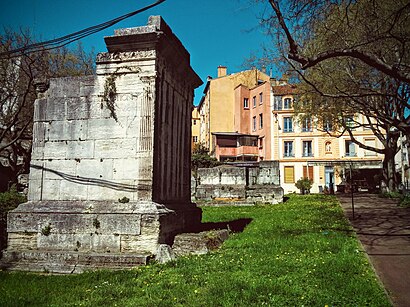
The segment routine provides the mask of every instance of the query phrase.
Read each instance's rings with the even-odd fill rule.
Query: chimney
[[[217,73],[218,78],[221,77],[223,77],[227,75],[227,67],[225,66],[220,66],[222,65],[218,66]]]
[[[283,84],[285,85],[288,84],[289,80],[289,75],[286,73],[285,72],[282,76],[282,77],[279,81]]]

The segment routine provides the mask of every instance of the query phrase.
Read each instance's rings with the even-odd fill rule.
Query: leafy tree
[[[410,3],[406,0],[360,0],[356,1],[350,0],[269,0],[269,3],[275,13],[264,20],[269,26],[287,52],[287,58],[299,64],[300,69],[304,70],[333,58],[354,58],[392,78],[401,82],[410,83],[409,49],[410,39],[410,30],[408,26],[410,18]],[[319,44],[313,52],[306,47],[308,43],[320,38],[325,34],[330,44]],[[317,32],[317,25],[321,25],[324,31]],[[332,20],[334,16],[339,17]],[[379,45],[383,43],[383,48]]]
[[[192,171],[193,171],[195,175],[197,170],[199,168],[209,168],[217,166],[221,164],[216,158],[210,156],[208,148],[202,143],[196,143],[193,149],[191,160],[191,165]]]
[[[297,110],[301,114],[318,117],[318,127],[326,121],[333,122],[334,130],[330,134],[337,136],[347,133],[356,144],[365,149],[384,154],[383,169],[384,180],[389,190],[396,190],[398,183],[398,177],[395,171],[394,156],[400,148],[397,144],[401,131],[410,140],[409,98],[410,94],[410,30],[408,26],[410,19],[410,4],[406,1],[388,1],[361,0],[323,1],[301,0],[279,1],[269,0],[275,14],[265,20],[270,28],[279,29],[275,34],[279,49],[291,69],[296,72],[302,82],[299,87],[301,95]],[[353,131],[359,128],[371,129],[383,146],[383,148],[370,147],[354,137]]]
[[[312,179],[310,179],[306,177],[299,179],[295,184],[296,188],[298,188],[301,192],[302,195],[309,194],[313,183]]]
[[[0,58],[0,161],[10,167],[12,175],[11,181],[16,182],[18,174],[28,172],[31,150],[33,108],[36,97],[35,85],[37,78],[46,79],[55,77],[84,75],[93,73],[94,69],[93,53],[86,53],[80,43],[75,49],[70,50],[65,47],[48,51],[44,50],[15,57],[9,56]],[[23,48],[33,43],[33,39],[29,31],[17,33],[7,30],[0,37],[0,51],[5,52],[18,48]]]

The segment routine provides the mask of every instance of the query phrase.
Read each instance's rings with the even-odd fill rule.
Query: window
[[[283,108],[286,109],[291,109],[292,107],[292,99],[290,98],[285,98],[284,100],[284,104]]]
[[[311,132],[312,130],[312,122],[310,118],[305,118],[302,123],[302,132]]]
[[[284,183],[293,183],[295,182],[294,177],[294,166],[285,166],[284,169]]]
[[[259,93],[259,103],[262,104],[263,102],[263,93]]]
[[[354,142],[350,140],[346,140],[345,143],[345,156],[348,157],[352,157],[356,156],[356,153],[355,146]]]
[[[193,136],[193,142],[196,143],[198,142],[198,136]]]
[[[282,102],[281,97],[277,96],[275,96],[274,99],[274,110],[282,110]]]
[[[332,149],[331,148],[331,143],[332,142],[328,141],[326,142],[325,143],[325,152],[327,153],[331,153]]]
[[[294,157],[293,145],[293,141],[284,141],[284,157]]]
[[[253,120],[252,125],[253,132],[254,131],[256,131],[256,116],[254,116],[252,120]]]
[[[303,148],[301,149],[303,149],[302,154],[303,152],[303,157],[311,157],[313,156],[312,147],[312,141],[303,141],[302,144]]]
[[[293,132],[293,126],[292,117],[284,117],[284,127],[283,131],[286,132]]]
[[[255,109],[256,105],[256,96],[253,96],[253,106]]]
[[[249,109],[249,98],[244,98],[243,102],[243,106],[245,109]]]
[[[364,145],[374,148],[376,148],[376,140],[374,139],[365,139],[364,141]],[[375,151],[367,150],[365,150],[365,156],[375,156],[377,155]]]
[[[303,176],[304,178],[308,178],[312,180],[312,183],[314,178],[313,171],[313,166],[303,166]]]
[[[355,126],[355,122],[353,117],[351,116],[347,116],[349,117],[346,117],[344,121],[345,123],[346,128],[351,128],[349,129],[354,130]]]
[[[263,114],[261,114],[263,113],[259,114],[259,129],[263,129]]]
[[[323,127],[324,131],[328,131],[329,132],[333,130],[333,126],[331,120],[329,119],[325,119],[323,122]]]
[[[255,148],[258,144],[257,145],[258,140],[257,136],[242,136],[238,138],[239,146],[255,146]]]
[[[237,138],[233,136],[217,136],[216,142],[219,147],[232,147],[230,148],[238,147],[237,140]]]

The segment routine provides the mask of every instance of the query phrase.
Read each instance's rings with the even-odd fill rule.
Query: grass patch
[[[335,197],[319,195],[292,195],[286,203],[274,206],[236,207],[203,207],[204,222],[221,222],[244,218],[254,219],[243,232],[232,235],[220,249],[207,255],[184,257],[164,265],[156,264],[125,271],[100,271],[68,276],[61,276],[0,272],[0,306],[189,306],[374,306],[391,306],[360,247]]]

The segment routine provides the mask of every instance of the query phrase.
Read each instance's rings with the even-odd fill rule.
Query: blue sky
[[[259,17],[265,11],[270,9],[268,2],[257,5],[250,0],[215,0],[199,1],[168,0],[154,8],[119,23],[108,29],[81,40],[86,49],[94,48],[96,53],[107,51],[102,37],[112,35],[114,29],[145,25],[150,15],[162,15],[165,20],[182,42],[191,55],[191,65],[205,83],[207,76],[216,77],[217,65],[224,65],[228,67],[228,73],[233,73],[241,70],[241,66],[245,59],[252,53],[258,53],[264,43],[269,45],[270,41],[259,26]],[[42,40],[53,39],[106,21],[138,9],[156,1],[152,0],[72,0],[68,1],[58,0],[1,0],[0,11],[0,23],[2,27],[10,27],[17,30],[21,28],[30,28],[35,35]],[[203,91],[203,86],[195,91],[195,104],[199,103]]]

